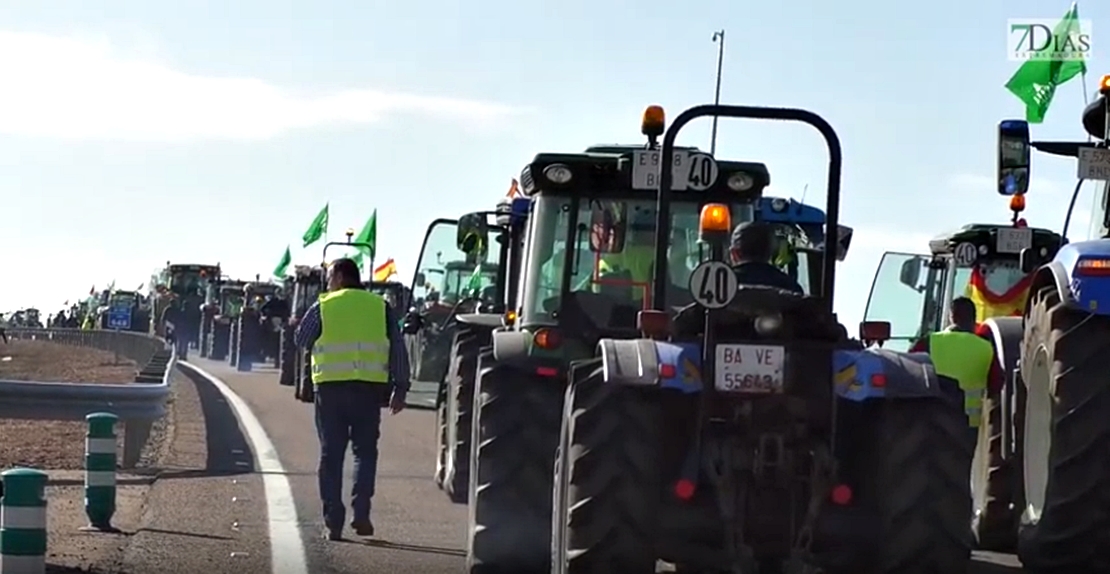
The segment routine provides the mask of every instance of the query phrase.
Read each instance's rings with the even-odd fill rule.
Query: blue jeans
[[[343,529],[346,511],[342,500],[344,459],[349,442],[353,452],[355,467],[351,506],[354,522],[369,521],[371,504],[375,486],[382,406],[386,404],[387,385],[362,382],[329,382],[315,387],[315,418],[320,446],[320,460],[318,470],[319,492],[322,504],[325,525],[332,530]]]

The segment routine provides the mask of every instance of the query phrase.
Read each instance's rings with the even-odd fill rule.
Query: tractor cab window
[[[554,195],[539,197],[530,222],[531,244],[533,248],[524,282],[523,322],[553,322],[563,302],[562,285],[568,274],[570,291],[576,294],[575,301],[593,301],[585,311],[604,328],[634,328],[636,311],[650,307],[655,254],[656,228],[656,201],[652,195],[635,199],[579,199],[576,215],[571,213],[572,200]],[[691,273],[704,257],[697,235],[700,203],[683,201],[672,203],[668,258],[669,285],[665,307],[683,306],[693,301],[686,287]],[[735,205],[732,214],[734,224],[753,219],[754,211],[750,205]],[[574,233],[569,232],[573,214],[575,223]]]
[[[926,317],[934,317],[939,294],[943,289],[943,273],[930,266],[930,258],[925,255],[889,252],[884,254],[873,281],[865,312],[865,320],[891,322],[891,340],[883,346],[892,350],[905,351],[928,329]]]
[[[1023,311],[1029,285],[1028,276],[1022,271],[1018,259],[1007,260],[994,260],[978,264],[973,268],[959,268],[955,270],[953,289],[954,296],[967,296],[976,303],[978,322],[994,317],[1020,315]]]
[[[440,221],[433,225],[427,234],[412,288],[412,303],[418,307],[429,308],[438,306],[450,308],[481,296],[485,290],[495,284],[498,271],[498,263],[482,260],[488,255],[485,251],[468,254],[458,247],[458,224],[453,221]]]

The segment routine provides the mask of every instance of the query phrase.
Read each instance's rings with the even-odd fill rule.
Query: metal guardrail
[[[65,420],[83,421],[88,413],[109,412],[116,415],[125,424],[124,467],[132,467],[138,460],[139,454],[148,437],[152,423],[166,415],[166,404],[170,394],[170,379],[176,360],[172,349],[163,340],[141,333],[101,330],[11,328],[7,330],[9,338],[20,340],[37,340],[72,346],[91,348],[117,353],[139,365],[134,383],[111,384],[0,380],[0,419]]]

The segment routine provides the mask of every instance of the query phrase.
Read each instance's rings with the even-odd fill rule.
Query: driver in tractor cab
[[[632,215],[629,219],[628,231],[621,250],[613,252],[617,242],[615,231],[622,223],[611,218],[611,212],[606,211],[606,221],[593,224],[591,231],[593,245],[610,247],[597,257],[596,268],[577,290],[585,290],[588,283],[595,283],[592,287],[595,292],[599,286],[597,279],[604,281],[606,276],[617,275],[625,278],[612,280],[610,284],[627,283],[633,287],[633,299],[643,301],[654,277],[656,213],[653,208],[634,205]],[[673,280],[675,276],[684,276],[689,267],[687,262],[690,252],[685,229],[671,229],[668,256],[668,268],[673,288],[668,293],[680,293],[686,290],[677,286],[682,282]],[[690,297],[676,297],[668,295],[669,303],[685,305]]]
[[[771,262],[775,254],[775,231],[770,225],[760,222],[745,222],[736,226],[732,234],[730,252],[734,270],[741,285],[763,286],[777,288],[804,295],[804,290],[799,283]]]

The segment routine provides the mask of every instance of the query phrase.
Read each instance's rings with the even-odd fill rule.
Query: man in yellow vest
[[[955,380],[964,394],[964,404],[971,428],[978,429],[980,424],[983,395],[992,382],[1000,373],[994,368],[995,356],[993,345],[976,332],[976,304],[968,297],[958,297],[952,301],[950,315],[951,326],[943,331],[930,334],[913,348],[913,352],[928,352],[937,374]]]
[[[389,407],[393,415],[403,410],[409,385],[408,357],[397,318],[381,296],[363,288],[358,267],[352,259],[339,259],[328,268],[328,289],[298,322],[295,339],[298,346],[311,349],[312,380],[315,387],[315,416],[321,450],[318,471],[319,492],[323,506],[326,539],[341,540],[346,511],[342,498],[344,457],[349,442],[354,456],[355,472],[351,506],[353,517],[351,525],[358,536],[373,536],[374,528],[370,519],[371,499],[374,495],[382,408]]]

